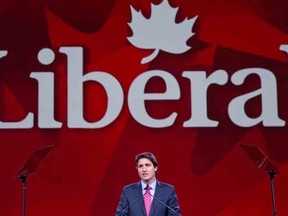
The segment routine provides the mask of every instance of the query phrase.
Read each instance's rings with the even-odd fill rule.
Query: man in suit
[[[138,174],[141,180],[139,182],[135,183],[125,186],[122,192],[119,203],[116,210],[115,216],[173,216],[181,216],[180,210],[177,197],[175,190],[173,186],[165,183],[159,182],[156,178],[156,172],[158,168],[158,163],[156,158],[151,152],[145,152],[140,154],[135,157],[136,167],[138,171]]]

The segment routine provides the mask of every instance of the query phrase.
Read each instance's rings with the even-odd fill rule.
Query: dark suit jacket
[[[174,187],[171,185],[163,183],[156,181],[156,190],[153,199],[151,209],[150,216],[181,216],[180,209],[178,203],[177,196]],[[116,211],[115,216],[147,216],[145,210],[143,194],[140,180],[139,182],[126,186],[124,188],[122,192],[118,206]],[[171,209],[167,208],[168,205]]]

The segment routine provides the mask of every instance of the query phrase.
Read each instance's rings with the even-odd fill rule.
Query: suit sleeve
[[[125,194],[125,188],[124,188],[120,197],[120,200],[117,207],[116,211],[115,216],[128,216],[128,209],[129,203],[127,198]]]
[[[173,211],[170,209],[168,209],[168,216],[181,216],[180,208],[178,203],[178,199],[174,188],[173,186],[173,190],[169,198],[168,202],[168,206],[169,206],[175,211]]]

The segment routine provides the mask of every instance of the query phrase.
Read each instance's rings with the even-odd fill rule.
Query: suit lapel
[[[144,200],[142,188],[141,181],[140,181],[137,186],[137,192],[139,197],[143,197],[142,201],[140,203],[141,212],[143,216],[146,216],[146,212],[144,202]]]
[[[150,216],[155,216],[153,215],[157,216],[157,208],[159,204],[159,200],[158,202],[155,198],[153,198],[153,202],[152,203]],[[156,183],[155,194],[154,192],[154,197],[158,197],[157,198],[161,197],[162,187],[161,188],[161,183],[157,181]]]

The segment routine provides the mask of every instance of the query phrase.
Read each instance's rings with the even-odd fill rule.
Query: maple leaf
[[[137,11],[130,5],[131,10],[132,18],[131,22],[127,24],[131,27],[133,32],[132,36],[127,38],[129,42],[138,48],[147,49],[154,49],[154,52],[150,55],[142,59],[141,63],[144,64],[149,62],[153,60],[158,54],[160,50],[175,54],[180,54],[185,52],[192,48],[186,44],[186,43],[189,38],[195,34],[192,31],[193,26],[198,16],[196,16],[190,19],[186,19],[180,23],[176,23],[175,18],[179,7],[173,9],[169,4],[167,0],[163,0],[159,5],[152,4],[151,16],[148,20],[143,16],[141,11]]]

